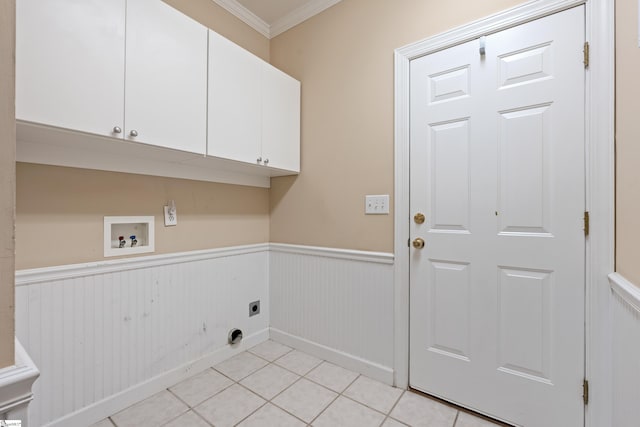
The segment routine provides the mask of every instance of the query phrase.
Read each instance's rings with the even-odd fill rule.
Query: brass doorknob
[[[417,213],[414,215],[414,219],[415,223],[419,224],[423,224],[425,221],[425,215],[421,213]]]
[[[421,238],[416,238],[412,243],[414,248],[419,249],[420,249],[424,248],[425,244],[425,241]]]

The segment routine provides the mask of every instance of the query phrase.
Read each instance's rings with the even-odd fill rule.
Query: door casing
[[[590,46],[590,62],[586,75],[585,129],[586,143],[586,205],[590,215],[590,233],[586,243],[586,325],[585,374],[590,386],[590,403],[586,406],[585,425],[591,427],[609,425],[612,418],[611,349],[611,324],[609,316],[610,293],[607,276],[614,271],[614,0],[534,0],[491,16],[395,50],[395,121],[394,250],[395,256],[394,291],[394,384],[405,389],[409,382],[409,222],[409,64],[411,60],[464,42],[583,4],[586,8],[586,39]]]

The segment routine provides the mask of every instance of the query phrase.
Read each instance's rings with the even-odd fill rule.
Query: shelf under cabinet
[[[32,163],[119,172],[205,181],[270,188],[270,177],[297,175],[297,172],[282,170],[269,167],[165,148],[147,144],[90,134],[17,120],[17,161]]]

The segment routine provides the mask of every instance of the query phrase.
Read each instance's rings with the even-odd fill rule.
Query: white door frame
[[[609,426],[612,418],[611,349],[611,324],[609,314],[610,291],[607,276],[614,271],[614,0],[534,0],[502,12],[398,49],[395,52],[395,196],[394,242],[395,262],[394,285],[394,381],[396,386],[404,388],[408,386],[409,376],[409,247],[409,124],[409,64],[411,60],[464,42],[583,4],[586,6],[586,39],[590,45],[590,63],[586,76],[586,103],[585,108],[586,130],[586,202],[590,217],[590,234],[586,241],[586,296],[585,375],[590,385],[590,401],[586,408],[585,423],[587,427]]]

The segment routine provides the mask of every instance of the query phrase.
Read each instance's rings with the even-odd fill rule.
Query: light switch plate
[[[164,206],[164,218],[165,226],[176,226],[177,224],[177,212],[173,211],[175,212],[172,216],[169,211],[170,207],[168,206]]]
[[[389,214],[389,195],[366,195],[365,198],[365,214],[382,215]]]

